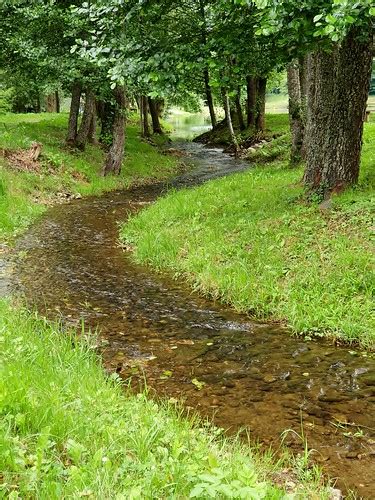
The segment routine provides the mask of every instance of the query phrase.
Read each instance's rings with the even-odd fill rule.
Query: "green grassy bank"
[[[169,269],[179,277],[187,280],[199,291],[231,304],[238,310],[248,312],[255,318],[281,321],[288,324],[294,332],[340,337],[348,341],[358,341],[366,347],[374,346],[375,332],[373,301],[374,277],[371,212],[374,208],[375,123],[366,123],[360,182],[358,186],[333,199],[331,208],[323,209],[317,203],[305,203],[300,183],[302,168],[290,169],[285,157],[287,147],[284,136],[253,153],[251,158],[259,162],[254,168],[245,173],[214,181],[200,187],[170,194],[136,216],[122,228],[121,237],[134,247],[134,258],[157,269]],[[267,121],[272,128],[274,119],[279,132],[282,119],[287,127],[287,117],[280,115]]]
[[[287,490],[302,498],[329,498],[328,490],[323,487],[319,471],[307,468],[308,456],[292,458],[287,456],[277,461],[253,451],[248,445],[221,437],[219,431],[196,420],[186,420],[172,403],[157,403],[145,394],[136,396],[128,393],[118,379],[104,373],[92,342],[85,336],[79,337],[56,324],[52,324],[5,299],[0,299],[0,498],[22,498],[53,499],[68,498],[119,499],[158,498],[286,498]],[[58,201],[58,193],[91,194],[171,174],[177,167],[177,163],[138,139],[135,127],[128,128],[127,156],[121,178],[97,178],[103,155],[98,148],[90,145],[85,153],[74,154],[62,148],[66,120],[65,116],[43,115],[13,116],[0,117],[0,148],[13,149],[23,147],[27,149],[32,141],[42,142],[45,165],[38,172],[18,171],[2,157],[0,161],[0,242],[10,241],[50,204]],[[56,164],[55,172],[50,172],[53,160]]]
[[[329,498],[320,484],[320,474],[314,470],[306,471],[304,457],[297,459],[286,458],[276,464],[266,457],[253,454],[248,446],[219,437],[214,429],[182,417],[176,409],[167,403],[155,403],[144,394],[136,396],[127,394],[116,379],[106,377],[95,355],[89,347],[60,329],[19,309],[15,310],[4,302],[0,303],[0,498],[28,498],[49,499],[86,497],[99,499],[110,498],[122,499],[155,498],[265,498],[272,499],[285,498],[284,482],[293,480],[295,493],[306,499],[314,492],[319,492],[319,498]]]
[[[131,184],[145,182],[170,176],[178,169],[178,163],[175,157],[160,155],[157,149],[148,143],[141,141],[138,136],[138,126],[130,122],[127,128],[127,135],[125,159],[121,175],[105,177],[99,175],[103,163],[104,153],[98,146],[89,144],[84,152],[75,152],[64,147],[67,121],[67,114],[16,114],[0,115],[0,240],[22,229],[49,205],[71,197],[99,194],[106,191],[127,187]],[[41,158],[37,169],[13,163],[4,155],[4,151],[27,151],[34,141],[43,144]]]

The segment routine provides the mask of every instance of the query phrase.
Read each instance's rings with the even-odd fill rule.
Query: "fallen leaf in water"
[[[199,379],[193,378],[195,379],[191,379],[193,380],[191,381],[193,385],[198,389],[196,390],[202,390],[203,388],[206,384],[205,382],[201,381],[197,380]]]

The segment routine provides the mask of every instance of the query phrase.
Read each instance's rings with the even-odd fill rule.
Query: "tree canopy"
[[[142,95],[143,122],[146,129],[148,110],[152,115],[155,130],[160,130],[157,114],[157,101],[167,100],[190,104],[202,98],[209,107],[212,125],[217,125],[215,102],[225,110],[226,121],[237,149],[237,140],[232,121],[235,115],[241,127],[252,126],[261,131],[265,129],[264,106],[267,78],[276,71],[294,67],[299,71],[298,79],[289,71],[290,82],[299,88],[290,102],[295,112],[292,133],[298,122],[300,140],[294,142],[298,150],[297,158],[306,158],[306,187],[327,193],[356,181],[358,174],[362,124],[372,55],[375,9],[371,0],[303,0],[217,0],[140,1],[134,0],[52,0],[47,3],[41,0],[2,1],[0,12],[3,21],[0,32],[3,43],[0,53],[0,67],[19,96],[26,94],[34,97],[56,91],[73,92],[72,106],[68,143],[75,144],[77,134],[80,148],[88,140],[93,121],[91,115],[95,107],[102,124],[102,142],[110,149],[113,144],[113,126],[119,116],[125,117],[126,103],[139,100]],[[349,146],[357,152],[350,161],[352,174],[344,173],[344,155],[351,156],[348,151],[316,157],[316,149],[327,151],[343,141],[343,136],[337,138],[319,118],[337,115],[337,108],[348,107],[343,99],[351,99],[352,105],[357,111],[335,118],[343,135],[347,128],[345,120],[355,122],[357,140]],[[77,122],[79,101],[84,94],[87,108],[79,135]],[[319,145],[308,137],[317,137],[317,123],[321,127]],[[333,177],[323,172],[337,168]],[[247,119],[245,124],[242,108],[245,103]],[[331,74],[327,70],[327,58],[331,60]],[[329,111],[323,112],[323,98]]]

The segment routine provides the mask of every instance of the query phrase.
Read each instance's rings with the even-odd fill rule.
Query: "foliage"
[[[261,12],[259,29],[257,33],[266,36],[277,34],[276,44],[287,46],[289,51],[296,51],[305,52],[313,49],[316,43],[325,42],[326,46],[341,41],[348,33],[353,28],[357,29],[360,35],[370,32],[375,14],[372,0],[363,0],[359,2],[355,0],[322,0],[318,2],[314,0],[307,0],[302,3],[297,0],[255,0]],[[242,0],[246,3],[253,3],[246,0]]]

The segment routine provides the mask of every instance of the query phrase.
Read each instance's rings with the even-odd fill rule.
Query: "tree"
[[[304,155],[304,139],[305,129],[303,105],[303,100],[300,69],[298,60],[294,60],[288,65],[287,72],[287,80],[289,100],[289,117],[292,141],[291,148],[291,164],[299,164]]]
[[[306,150],[306,167],[304,177],[305,184],[308,189],[325,197],[358,181],[363,124],[369,87],[373,45],[373,23],[375,11],[371,0],[363,0],[359,2],[352,0],[339,1],[335,0],[306,0],[303,4],[296,0],[258,0],[257,4],[263,13],[259,34],[275,37],[279,45],[287,47],[291,58],[308,55],[308,64],[307,119],[305,144]]]

